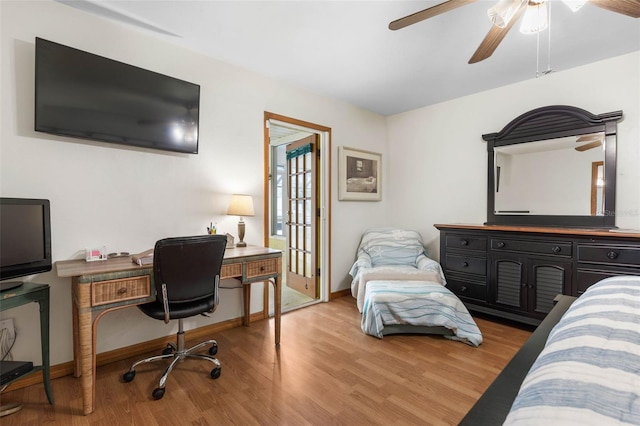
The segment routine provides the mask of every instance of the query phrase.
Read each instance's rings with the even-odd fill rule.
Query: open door
[[[287,260],[286,285],[314,299],[318,299],[318,286],[316,258],[316,240],[317,236],[316,221],[317,210],[316,201],[316,178],[318,135],[314,134],[305,138],[290,144],[286,148],[287,180],[287,189],[286,250]]]

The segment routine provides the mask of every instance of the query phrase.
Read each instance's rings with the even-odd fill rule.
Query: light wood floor
[[[83,416],[79,379],[68,376],[51,381],[56,404],[48,405],[42,384],[2,394],[2,402],[17,401],[24,403],[21,411],[2,418],[3,425],[151,425],[456,425],[531,333],[524,330],[478,318],[477,323],[484,335],[484,343],[478,348],[436,336],[387,336],[381,340],[363,334],[360,329],[360,317],[352,297],[343,297],[333,301],[290,312],[282,316],[282,341],[278,351],[273,344],[273,319],[224,331],[213,337],[219,344],[218,358],[222,364],[222,376],[215,381],[209,377],[210,363],[191,359],[176,368],[168,379],[164,399],[155,402],[150,396],[161,370],[158,364],[141,365],[133,382],[124,384],[120,377],[134,359],[98,367],[96,393],[97,409],[91,416]]]

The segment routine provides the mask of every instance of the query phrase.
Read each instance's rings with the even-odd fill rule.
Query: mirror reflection
[[[495,214],[521,215],[557,215],[602,216],[604,209],[604,179],[605,141],[604,132],[503,146],[494,148],[495,180]]]

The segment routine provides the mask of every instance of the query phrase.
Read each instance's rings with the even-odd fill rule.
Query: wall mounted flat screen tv
[[[36,37],[35,62],[35,130],[51,134],[177,152],[198,154],[199,108],[200,86],[195,84],[96,55]]]
[[[28,275],[50,271],[52,267],[51,240],[50,207],[50,200],[42,199],[2,198],[0,200],[0,281]],[[0,285],[0,290],[5,290],[20,285],[21,281],[2,281]]]

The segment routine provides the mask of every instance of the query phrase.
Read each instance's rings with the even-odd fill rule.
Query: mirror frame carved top
[[[561,105],[554,105],[534,109],[519,116],[506,125],[501,131],[482,135],[483,140],[487,141],[488,161],[487,213],[487,225],[513,225],[603,228],[615,228],[616,157],[617,123],[623,116],[622,110],[596,115],[576,107]],[[577,136],[604,131],[605,139],[605,168],[604,215],[597,216],[539,215],[495,214],[495,163],[494,148],[503,146],[571,136]]]

